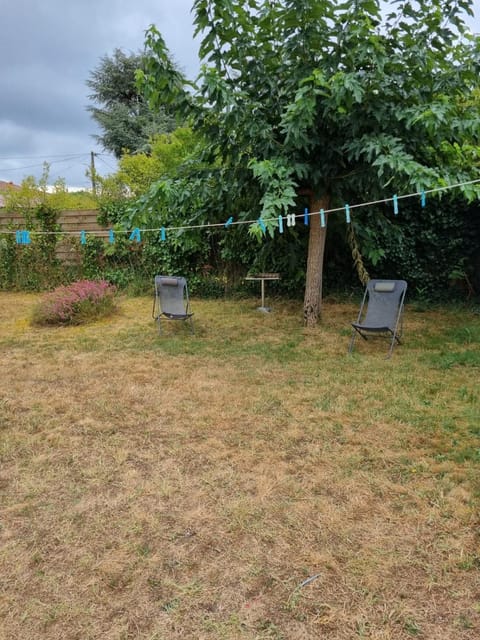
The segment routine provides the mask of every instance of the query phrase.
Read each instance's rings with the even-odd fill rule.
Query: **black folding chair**
[[[194,334],[193,320],[192,318],[193,314],[190,310],[190,306],[187,282],[184,277],[159,276],[155,276],[155,292],[152,316],[158,322],[159,328],[159,332],[162,333],[161,319],[189,321],[191,333]]]
[[[403,330],[403,312],[407,283],[403,280],[390,280],[372,279],[367,284],[356,323],[352,323],[352,335],[349,347],[349,353],[352,352],[357,335],[359,334],[366,340],[371,336],[387,336],[390,340],[390,347],[387,358],[391,357],[395,343],[400,343]]]

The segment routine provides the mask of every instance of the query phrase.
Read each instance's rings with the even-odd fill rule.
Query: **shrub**
[[[84,323],[111,314],[115,308],[115,301],[116,287],[104,281],[81,280],[66,286],[61,286],[46,294],[34,310],[32,320],[35,325],[74,325]]]

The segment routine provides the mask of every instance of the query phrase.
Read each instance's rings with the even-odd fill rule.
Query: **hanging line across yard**
[[[225,228],[236,225],[248,225],[257,224],[261,227],[262,231],[266,230],[265,223],[277,221],[280,233],[283,233],[283,220],[287,226],[295,226],[296,218],[302,218],[307,226],[309,217],[319,215],[321,220],[321,226],[325,226],[326,216],[341,212],[345,214],[347,225],[351,222],[350,211],[357,209],[384,204],[393,203],[394,215],[399,214],[398,201],[416,197],[420,197],[421,206],[425,207],[427,195],[446,191],[457,188],[480,183],[480,178],[477,179],[401,195],[394,195],[388,198],[354,204],[347,204],[335,208],[309,212],[306,208],[305,213],[280,215],[278,217],[264,218],[260,217],[252,220],[234,220],[231,215],[226,222],[212,223],[205,223],[196,225],[164,226],[152,228],[135,228],[125,233],[130,233],[130,240],[141,242],[141,233],[149,233],[156,232],[160,233],[161,240],[166,240],[168,231],[181,231],[224,227]],[[85,243],[87,234],[95,236],[100,234],[104,235],[105,231],[92,230],[74,231],[43,231],[39,230],[23,231],[1,230],[0,234],[16,234],[17,241],[21,244],[28,244],[30,235],[79,235],[82,243]],[[110,229],[109,236],[110,242],[114,242],[114,232]]]

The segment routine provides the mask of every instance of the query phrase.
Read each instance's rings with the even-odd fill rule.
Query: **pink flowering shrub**
[[[33,315],[33,323],[39,325],[49,325],[53,324],[68,325],[79,324],[108,315],[115,310],[115,300],[116,288],[112,285],[105,281],[81,280],[66,286],[59,286],[54,290],[44,295],[40,302],[34,310]]]

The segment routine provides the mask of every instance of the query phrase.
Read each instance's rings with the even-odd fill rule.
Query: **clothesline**
[[[140,241],[142,233],[149,233],[156,232],[161,234],[161,239],[165,241],[167,231],[180,231],[227,227],[238,225],[246,225],[259,224],[265,232],[265,223],[278,222],[280,232],[283,232],[283,221],[286,220],[288,226],[294,226],[297,218],[304,218],[304,223],[308,224],[309,217],[320,215],[321,223],[325,227],[325,219],[328,215],[341,212],[345,213],[347,223],[351,223],[350,212],[356,209],[384,204],[393,203],[394,215],[398,214],[398,201],[415,197],[419,197],[421,201],[421,207],[425,207],[427,195],[480,183],[480,178],[477,179],[401,195],[394,195],[387,198],[353,204],[349,204],[329,209],[321,209],[317,211],[310,211],[306,209],[303,213],[279,215],[274,217],[245,220],[234,220],[232,215],[225,222],[213,223],[205,223],[194,225],[165,226],[149,228],[136,228],[131,231],[130,239]],[[0,234],[16,234],[17,242],[27,244],[29,235],[59,235],[68,236],[80,234],[83,242],[87,234],[94,235],[104,235],[108,232],[111,241],[113,241],[113,230],[108,231],[90,230],[76,231],[62,231],[24,230],[20,231],[2,230]]]

